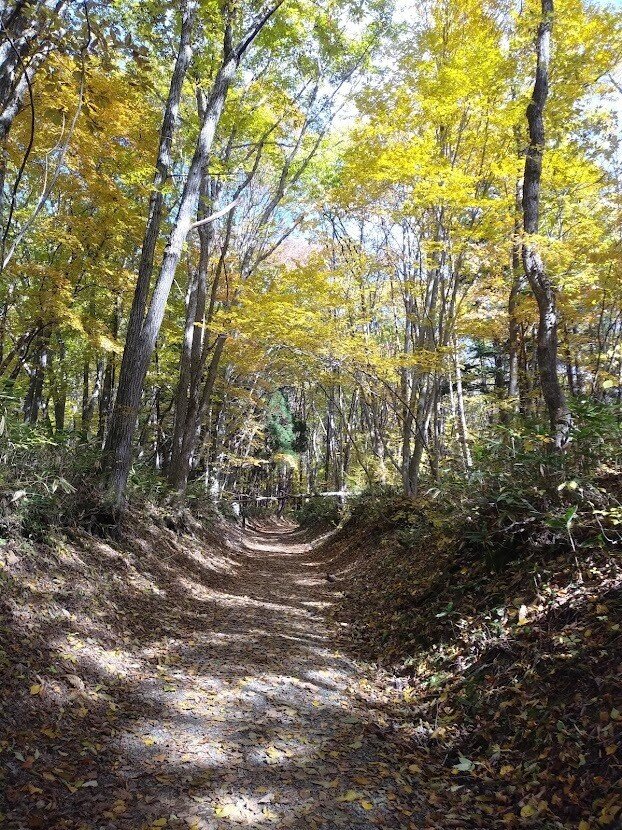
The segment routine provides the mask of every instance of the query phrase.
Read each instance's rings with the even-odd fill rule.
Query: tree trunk
[[[98,358],[96,362],[95,375],[92,389],[89,389],[90,364],[88,359],[85,360],[83,370],[83,388],[82,407],[81,430],[81,437],[83,441],[87,441],[91,424],[95,410],[96,403],[101,398],[104,364],[102,359]]]
[[[173,162],[171,154],[174,136],[178,122],[179,108],[183,85],[192,57],[191,37],[196,9],[195,0],[186,0],[182,8],[180,42],[164,112],[160,134],[158,153],[138,271],[138,276],[129,319],[126,338],[128,342],[134,341],[142,328],[153,270],[155,252],[161,224],[164,205],[163,187],[170,177]]]
[[[238,63],[235,57],[229,57],[222,65],[216,76],[190,168],[185,183],[176,219],[166,246],[160,271],[145,319],[141,327],[128,332],[119,379],[117,396],[104,455],[109,492],[115,507],[122,506],[131,464],[131,447],[144,381],[164,315],[169,293],[186,238],[189,232],[197,210],[202,169],[209,153],[231,81]]]
[[[32,425],[36,424],[42,406],[45,377],[48,365],[49,334],[44,334],[41,338],[35,354],[34,366],[30,372],[30,380],[24,403],[24,421]]]
[[[570,438],[571,418],[557,374],[558,352],[558,321],[556,305],[556,291],[546,270],[535,237],[539,229],[539,217],[542,162],[545,143],[544,110],[548,94],[548,73],[553,15],[553,0],[541,0],[542,17],[537,31],[536,46],[537,57],[536,76],[532,97],[527,110],[530,143],[526,154],[523,189],[523,226],[525,234],[522,250],[522,255],[524,270],[537,302],[539,313],[537,344],[537,355],[541,387],[548,413],[553,444],[556,449],[563,450]]]
[[[188,431],[196,431],[197,425],[194,420],[198,410],[198,400],[200,393],[200,380],[207,354],[204,342],[209,335],[206,327],[211,321],[211,315],[205,320],[207,281],[212,233],[210,225],[199,225],[200,249],[198,266],[190,277],[186,300],[186,316],[184,338],[180,360],[180,375],[175,397],[175,414],[171,458],[168,476],[170,486],[178,490],[185,489],[189,468],[190,457],[182,458],[186,453],[184,445]],[[202,179],[199,210],[196,217],[200,220],[207,215],[209,200],[209,176],[205,173]],[[217,291],[218,274],[215,274],[212,295]]]
[[[222,334],[217,337],[204,386],[200,395],[195,393],[190,396],[186,413],[185,428],[181,437],[181,444],[169,472],[169,484],[180,496],[185,492],[191,467],[192,459],[195,453],[201,424],[209,406],[227,336]],[[199,392],[198,385],[196,392]]]
[[[514,230],[511,257],[512,283],[508,301],[508,316],[509,330],[508,347],[509,369],[508,394],[510,406],[523,412],[524,404],[521,395],[520,368],[521,326],[518,316],[518,304],[524,275],[521,257],[521,224],[522,202],[522,182],[519,178],[516,184],[515,195]]]
[[[114,394],[115,381],[117,361],[115,352],[111,351],[107,355],[98,410],[98,429],[97,436],[98,442],[102,449],[104,448],[110,418]],[[115,340],[118,338],[121,313],[121,305],[120,296],[116,296],[112,315],[111,328],[111,332]]]
[[[457,428],[459,439],[465,470],[468,472],[472,467],[472,458],[468,438],[468,433],[464,403],[464,399],[462,379],[462,371],[457,350],[457,344],[454,340],[454,365],[456,377]]]

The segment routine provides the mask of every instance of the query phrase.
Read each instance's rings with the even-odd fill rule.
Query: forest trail
[[[201,659],[199,677],[185,675],[183,664],[170,673],[177,688],[174,697],[179,704],[194,694],[193,711],[181,725],[177,718],[163,718],[157,722],[157,742],[166,744],[169,761],[183,765],[182,758],[188,753],[207,775],[205,795],[194,799],[198,827],[256,826],[345,828],[356,830],[381,826],[408,827],[406,819],[397,820],[395,782],[391,773],[392,751],[380,734],[370,728],[369,715],[357,698],[357,688],[366,682],[364,668],[342,655],[335,644],[335,634],[324,615],[335,595],[312,545],[303,541],[296,529],[275,528],[247,532],[241,544],[245,555],[239,561],[235,584],[227,602],[229,608],[214,631],[207,625],[208,646],[195,652]],[[200,600],[189,600],[189,610],[199,611]]]
[[[246,531],[238,545],[215,552],[205,548],[188,554],[192,569],[172,567],[163,549],[159,562],[169,572],[144,571],[155,578],[149,592],[135,607],[124,603],[120,624],[132,634],[124,637],[128,647],[103,650],[93,637],[79,641],[79,656],[66,670],[76,695],[61,705],[67,719],[50,730],[49,721],[58,715],[53,701],[53,678],[32,701],[51,702],[38,730],[30,722],[20,755],[33,758],[33,741],[43,751],[26,770],[16,764],[10,777],[8,827],[84,830],[144,830],[161,827],[199,830],[253,827],[366,829],[418,827],[413,815],[413,790],[401,774],[396,756],[399,733],[392,730],[375,695],[370,668],[343,655],[338,648],[339,633],[325,613],[335,598],[335,584],[327,580],[321,547],[309,542],[295,527],[284,525]],[[45,794],[29,796],[25,777]],[[21,715],[16,713],[16,732],[21,731]],[[370,707],[370,694],[379,705]]]

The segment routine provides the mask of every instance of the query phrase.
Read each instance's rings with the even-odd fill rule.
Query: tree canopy
[[[43,445],[97,457],[102,495],[120,508],[132,487],[153,473],[170,495],[182,497],[189,484],[222,494],[286,487],[290,493],[392,485],[410,494],[460,474],[467,480],[493,443],[518,440],[570,465],[581,464],[576,440],[586,408],[617,413],[622,392],[619,160],[619,65],[622,19],[616,7],[576,0],[525,3],[424,0],[408,10],[381,0],[228,5],[184,0],[177,4],[26,1],[7,5],[2,12],[2,245],[0,351],[5,458]],[[300,439],[278,439],[277,400]]]

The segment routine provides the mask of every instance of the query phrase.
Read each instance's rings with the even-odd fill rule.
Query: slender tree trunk
[[[81,437],[84,442],[88,440],[90,427],[95,411],[96,404],[101,397],[104,364],[102,359],[98,358],[96,362],[94,379],[92,389],[90,389],[90,363],[87,357],[84,363],[83,370],[83,386],[82,407],[81,430]]]
[[[82,439],[85,440],[88,432],[88,415],[87,415],[89,396],[89,385],[90,361],[88,357],[86,357],[83,363],[82,378],[82,390],[81,413],[81,429]]]
[[[2,309],[0,313],[0,365],[4,363],[5,341],[7,330],[8,313],[12,301],[14,290],[13,284],[7,288],[6,298],[2,304]],[[0,179],[0,194],[2,187],[2,182]]]
[[[199,226],[200,247],[198,266],[190,275],[186,301],[186,316],[184,338],[180,360],[180,375],[175,397],[175,414],[171,458],[168,474],[169,485],[178,491],[185,489],[189,470],[184,468],[190,459],[186,457],[187,435],[188,431],[196,431],[198,426],[194,420],[198,410],[198,400],[200,393],[200,380],[207,354],[205,341],[209,334],[205,327],[211,322],[211,315],[206,321],[205,314],[207,282],[212,234],[212,225]],[[207,215],[209,203],[209,176],[205,173],[202,180],[199,211],[197,215],[199,220]],[[217,288],[218,273],[214,277],[213,294]]]
[[[519,381],[519,367],[520,335],[521,329],[520,324],[517,318],[517,301],[520,289],[520,284],[515,276],[510,292],[508,304],[509,329],[508,350],[509,366],[508,397],[511,402],[518,402],[520,390]]]
[[[327,399],[327,406],[325,427],[324,470],[324,481],[327,487],[329,486],[334,453],[334,390],[331,385]]]
[[[169,476],[169,484],[180,496],[185,491],[191,467],[192,458],[195,452],[201,423],[209,405],[217,375],[218,369],[226,340],[226,335],[220,334],[217,339],[213,351],[205,383],[200,398],[195,395],[190,397],[186,414],[186,426],[182,436],[181,445],[174,464],[171,468]]]
[[[116,356],[114,352],[109,352],[106,357],[106,364],[103,378],[101,395],[99,400],[98,417],[98,429],[97,436],[99,445],[103,448],[108,429],[108,424],[110,419],[114,392],[116,369]],[[120,296],[116,297],[113,310],[111,332],[115,340],[118,338],[121,312]]]
[[[524,277],[521,254],[522,180],[516,182],[515,199],[514,228],[511,257],[512,283],[508,303],[509,336],[508,341],[509,373],[508,390],[509,406],[523,411],[524,403],[521,399],[520,364],[521,326],[518,316],[518,303]]]
[[[57,340],[58,348],[54,356],[52,376],[53,377],[52,392],[54,415],[54,431],[58,434],[62,434],[65,428],[65,424],[67,393],[67,374],[65,365],[66,349],[64,341],[62,337],[58,335]]]
[[[62,433],[64,430],[66,406],[66,392],[61,391],[54,399],[54,409],[55,431],[57,435]]]
[[[556,304],[556,292],[544,265],[535,236],[539,230],[539,217],[542,164],[545,142],[544,111],[548,93],[548,74],[553,16],[553,0],[541,0],[542,17],[537,31],[536,46],[537,57],[536,76],[532,97],[527,110],[530,141],[526,156],[523,189],[523,226],[525,234],[522,250],[524,270],[537,302],[539,313],[537,344],[537,354],[541,388],[548,412],[552,439],[556,449],[562,450],[570,440],[571,418],[559,380],[557,371],[558,355],[558,320]]]
[[[464,399],[462,379],[462,369],[457,351],[457,344],[454,340],[454,366],[456,379],[457,426],[459,439],[465,470],[468,472],[472,467],[472,458],[468,438],[468,433],[464,403]]]
[[[114,503],[118,508],[122,505],[131,463],[131,445],[144,381],[164,315],[169,293],[184,244],[197,210],[201,171],[211,148],[230,83],[238,62],[229,58],[220,69],[215,80],[205,119],[200,132],[195,152],[185,184],[175,223],[166,246],[158,279],[154,288],[148,312],[140,329],[128,334],[119,379],[118,390],[105,453],[109,490]]]
[[[500,424],[507,424],[509,417],[507,397],[508,384],[506,384],[506,380],[504,360],[504,349],[502,345],[498,340],[494,340],[492,344],[494,352],[493,356],[494,364],[494,387],[498,408],[498,416]]]
[[[413,449],[408,466],[408,495],[417,496],[419,488],[421,465],[425,452],[428,446],[428,436],[434,397],[433,379],[431,373],[427,373],[420,388],[413,421],[416,427],[416,431]]]
[[[438,378],[435,373],[433,388],[433,395],[431,407],[431,420],[430,433],[428,443],[428,453],[431,477],[434,482],[438,482],[440,474],[440,468],[442,453],[441,422],[440,401],[440,386]]]
[[[568,329],[564,326],[564,338],[565,342],[564,347],[564,354],[566,366],[566,374],[568,385],[568,389],[571,396],[576,397],[577,393],[577,385],[575,381],[575,376],[574,372],[575,366],[572,356],[570,345]]]
[[[24,404],[24,421],[32,425],[36,424],[43,402],[43,393],[46,373],[48,366],[49,334],[44,334],[41,338],[35,354],[34,366],[30,373],[30,380]]]

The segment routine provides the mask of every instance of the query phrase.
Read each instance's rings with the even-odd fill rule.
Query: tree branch
[[[216,220],[216,219],[220,218],[230,212],[237,204],[239,200],[237,197],[233,202],[230,203],[220,210],[206,217],[191,224],[189,230],[191,230]]]

